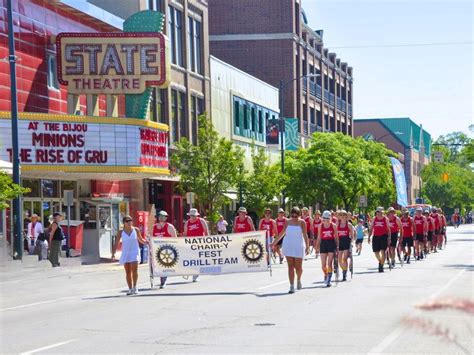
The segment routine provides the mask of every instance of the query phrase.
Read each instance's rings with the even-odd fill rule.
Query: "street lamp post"
[[[284,142],[285,122],[285,118],[283,114],[283,91],[288,85],[294,81],[300,80],[300,79],[305,78],[318,77],[322,75],[318,74],[313,74],[309,73],[311,74],[306,74],[289,80],[285,82],[282,79],[279,84],[279,124],[280,138],[281,160],[281,171],[283,175],[285,172],[285,146]],[[285,193],[283,190],[282,195],[282,208],[285,209],[286,207],[285,197]]]
[[[19,155],[18,132],[18,117],[17,94],[16,70],[15,42],[13,29],[12,0],[7,0],[8,35],[9,51],[10,76],[11,86],[11,111],[12,133],[12,152],[13,174],[13,183],[20,185],[20,168]],[[14,248],[14,259],[22,259],[23,250],[21,228],[21,222],[20,195],[13,200],[14,238],[13,242]]]

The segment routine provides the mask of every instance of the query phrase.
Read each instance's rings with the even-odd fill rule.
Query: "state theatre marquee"
[[[19,121],[19,151],[22,175],[29,177],[84,179],[133,179],[145,177],[169,175],[168,144],[168,126],[153,122],[136,119],[59,115],[31,113],[21,113]],[[11,125],[11,114],[7,112],[0,112],[0,160],[12,162]]]

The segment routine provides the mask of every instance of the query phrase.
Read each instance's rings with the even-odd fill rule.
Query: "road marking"
[[[399,325],[377,345],[370,350],[369,350],[368,354],[382,354],[385,350],[387,348],[406,330],[406,327]],[[462,276],[466,269],[464,269],[459,272],[447,283],[440,289],[431,295],[428,299],[433,299],[437,297],[447,289]],[[413,316],[417,316],[422,312],[418,308],[413,314]]]
[[[27,304],[20,305],[6,308],[0,309],[0,312],[11,310],[20,309],[34,306],[39,305],[45,304],[52,303],[63,300],[69,298],[73,298],[71,297],[64,297],[62,298],[45,301],[38,302]]]
[[[72,339],[70,340],[53,344],[39,348],[34,349],[26,352],[21,353],[21,355],[27,355],[37,353],[42,351],[47,350],[54,348],[71,343],[77,341],[77,339]]]
[[[287,280],[283,280],[285,281],[282,281],[272,284],[264,286],[258,288],[258,290],[261,290],[273,287],[279,285],[289,282]]]

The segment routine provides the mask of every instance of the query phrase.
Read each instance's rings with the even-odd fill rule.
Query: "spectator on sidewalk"
[[[59,267],[60,265],[59,259],[61,250],[62,242],[64,238],[64,234],[62,229],[59,224],[62,219],[62,214],[59,212],[55,212],[53,215],[53,221],[50,226],[49,236],[49,240],[50,252],[49,259],[53,267]]]
[[[219,220],[217,223],[217,228],[218,234],[225,234],[227,233],[227,229],[228,223],[221,214],[220,216],[219,214]]]
[[[30,221],[27,226],[28,249],[28,250],[30,254],[34,253],[35,246],[38,242],[38,238],[43,232],[43,228],[42,224],[38,220],[39,216],[36,214],[32,214],[30,218]]]

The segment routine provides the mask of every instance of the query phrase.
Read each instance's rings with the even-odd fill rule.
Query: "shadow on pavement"
[[[449,239],[448,242],[474,242],[474,238],[470,239]]]
[[[374,271],[368,271],[358,272],[354,272],[354,274],[374,274],[379,273],[377,269],[374,269]]]
[[[447,267],[457,269],[466,269],[468,271],[474,271],[474,265],[470,264],[449,264],[447,265],[443,265],[443,267]]]

